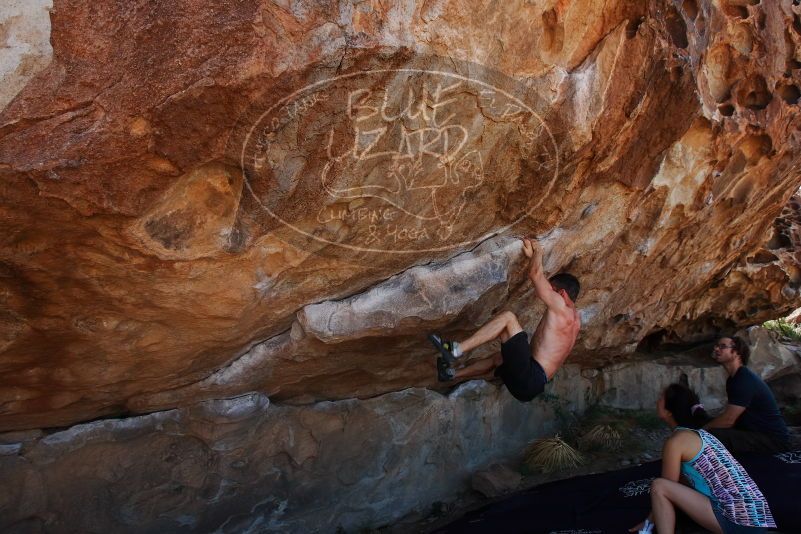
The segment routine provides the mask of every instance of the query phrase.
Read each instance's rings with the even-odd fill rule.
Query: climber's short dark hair
[[[576,277],[568,273],[559,273],[550,278],[549,281],[554,288],[559,289],[564,289],[572,301],[576,301],[580,292],[580,283]]]

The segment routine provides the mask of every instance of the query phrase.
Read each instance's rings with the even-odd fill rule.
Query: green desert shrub
[[[789,322],[783,318],[779,318],[779,319],[767,321],[763,323],[762,327],[777,333],[781,336],[796,341],[801,340],[801,327]]]

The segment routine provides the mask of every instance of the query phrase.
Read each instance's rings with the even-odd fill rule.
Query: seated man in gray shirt
[[[723,413],[707,424],[705,428],[718,438],[728,450],[734,453],[749,452],[763,452],[768,453],[784,451],[789,448],[789,433],[773,394],[765,382],[746,366],[750,355],[750,349],[741,337],[721,337],[713,348],[713,358],[725,368],[729,376],[726,383],[728,403]]]

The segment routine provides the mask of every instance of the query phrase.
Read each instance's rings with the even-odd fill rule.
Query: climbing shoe
[[[433,333],[428,335],[428,338],[440,353],[446,362],[450,365],[456,362],[457,356],[453,353],[454,347],[454,342],[444,340],[437,334]]]
[[[448,363],[442,356],[437,357],[437,366],[438,382],[447,382],[452,380],[455,378],[456,372]]]

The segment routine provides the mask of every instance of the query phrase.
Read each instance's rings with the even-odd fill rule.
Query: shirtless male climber
[[[546,383],[550,380],[567,358],[573,347],[580,328],[580,319],[574,303],[579,293],[580,284],[572,274],[560,273],[547,280],[544,276],[542,262],[542,250],[537,243],[529,239],[523,239],[523,252],[531,259],[529,275],[536,294],[546,304],[546,310],[529,345],[528,334],[523,330],[515,314],[509,311],[502,312],[487,323],[466,340],[459,342],[443,340],[438,334],[430,334],[429,338],[442,355],[437,358],[438,380],[443,381],[480,376],[495,368],[495,375],[501,378],[511,394],[522,403],[530,401],[542,392]],[[455,370],[453,366],[465,353],[498,338],[501,342],[501,353]]]

